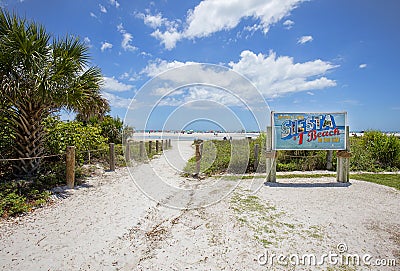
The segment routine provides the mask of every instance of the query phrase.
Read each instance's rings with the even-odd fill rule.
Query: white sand
[[[334,270],[400,270],[400,193],[394,189],[374,184],[352,180],[350,185],[337,184],[333,178],[297,179],[279,179],[279,184],[268,184],[262,187],[255,196],[249,197],[246,193],[248,182],[242,182],[234,192],[218,203],[205,208],[184,210],[168,208],[146,197],[131,179],[127,169],[117,169],[117,172],[106,172],[101,176],[89,178],[85,185],[71,190],[63,190],[65,198],[21,218],[0,222],[0,270],[267,270],[269,266],[260,266],[256,259],[263,253],[303,254],[314,253],[319,256],[330,251],[336,252],[336,246],[340,243],[346,243],[349,253],[371,254],[373,258],[397,258],[397,267],[363,267],[340,269],[336,265]],[[153,189],[152,193],[168,205],[186,204],[189,208],[208,200],[205,195],[195,190],[214,182],[209,180],[198,181],[180,177],[179,171],[194,152],[189,141],[176,145],[164,155],[147,164],[136,166],[131,172],[141,189]],[[235,181],[220,181],[211,192],[216,195],[235,185]],[[278,265],[269,270],[326,270],[317,266],[286,267]],[[163,180],[171,186],[154,187],[155,180]],[[189,192],[178,192],[177,188],[187,188]],[[246,206],[247,199],[256,204]]]

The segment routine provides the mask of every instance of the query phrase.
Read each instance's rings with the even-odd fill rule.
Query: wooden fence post
[[[268,125],[267,129],[266,138],[266,164],[267,182],[276,182],[276,161],[277,153],[272,148],[272,127]]]
[[[140,141],[139,144],[139,157],[141,158],[139,158],[141,161],[144,160],[144,156],[145,146],[144,141]]]
[[[127,164],[127,166],[130,161],[130,142],[128,139],[126,142],[125,154],[126,164]]]
[[[156,153],[160,152],[159,151],[159,142],[157,139],[155,142],[156,146],[155,144]]]
[[[164,149],[164,140],[161,140],[160,149],[162,152]]]
[[[258,165],[259,161],[259,146],[260,145],[256,144],[254,146],[254,171],[257,172]]]
[[[66,149],[66,179],[67,187],[70,188],[74,188],[75,174],[75,146],[68,146]]]
[[[328,170],[332,170],[333,168],[332,160],[333,158],[333,150],[327,150],[326,159],[326,169]]]
[[[349,126],[346,126],[346,150],[338,151],[337,154],[337,180],[338,182],[342,182],[344,183],[349,182],[350,164],[350,159],[351,155],[350,150]]]
[[[196,149],[195,153],[196,159],[196,171],[195,175],[198,176],[199,176],[200,172],[200,163],[201,159],[200,144],[198,143],[196,143]]]
[[[170,138],[168,141],[168,147],[171,148],[172,147],[171,140]]]
[[[164,143],[165,143],[165,148],[167,151],[168,147],[168,140],[166,139]]]
[[[114,143],[110,143],[109,145],[110,159],[110,171],[115,171],[115,147]]]
[[[149,141],[148,148],[148,156],[151,156],[152,150],[152,141]]]

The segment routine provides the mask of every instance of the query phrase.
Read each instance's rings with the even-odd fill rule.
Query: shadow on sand
[[[332,187],[339,188],[348,187],[352,185],[351,183],[342,183],[338,182],[320,183],[316,182],[312,183],[310,182],[296,183],[289,183],[271,182],[264,182],[265,186],[272,187],[280,187],[299,188],[311,188],[328,187]]]
[[[84,182],[79,184],[78,184],[73,188],[72,189],[67,187],[66,185],[64,186],[62,186],[56,187],[50,190],[55,197],[58,198],[64,199],[72,195],[71,190],[76,190],[85,189],[93,187],[93,185],[88,184]]]

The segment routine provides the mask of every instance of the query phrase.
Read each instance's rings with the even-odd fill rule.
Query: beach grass
[[[352,179],[370,182],[395,188],[395,189],[400,190],[400,174],[393,173],[389,174],[382,174],[366,173],[362,173],[360,174],[351,174],[350,177]]]

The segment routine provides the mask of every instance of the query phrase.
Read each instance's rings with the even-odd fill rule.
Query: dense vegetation
[[[123,163],[122,148],[122,131],[128,136],[133,128],[125,127],[120,119],[105,115],[110,109],[108,101],[101,96],[100,90],[103,78],[100,69],[90,64],[89,47],[76,36],[57,37],[47,33],[45,28],[35,22],[23,19],[0,8],[0,163],[0,216],[7,216],[25,212],[45,202],[49,195],[46,191],[56,185],[65,184],[65,150],[68,145],[75,145],[78,166],[86,162],[95,160],[106,163],[108,158],[108,142],[116,143],[117,163]],[[64,122],[56,117],[61,109],[77,113],[76,121]],[[78,167],[77,176],[81,174]]]
[[[0,9],[0,93],[2,101],[0,105],[0,125],[7,130],[8,136],[6,144],[6,158],[11,157],[25,158],[26,159],[14,160],[11,164],[15,176],[35,176],[40,167],[41,161],[37,157],[41,157],[45,152],[46,131],[43,122],[48,117],[62,109],[65,109],[76,112],[86,119],[95,116],[101,116],[110,109],[108,103],[100,94],[100,88],[102,81],[102,75],[100,69],[90,65],[87,45],[77,37],[71,36],[61,37],[55,37],[46,32],[45,28],[39,24],[19,17]]]
[[[353,137],[350,139],[351,151],[353,155],[351,162],[351,169],[355,171],[369,171],[373,172],[380,171],[396,171],[400,169],[400,139],[392,135],[387,135],[378,131],[368,131],[361,137]]]
[[[265,171],[265,158],[263,150],[265,149],[265,135],[262,135],[258,138],[250,141],[244,140],[231,142],[214,140],[203,142],[203,154],[200,166],[201,172],[207,175],[214,175],[223,172],[238,173],[253,172],[257,169],[254,166],[254,144],[260,145],[259,152],[260,161],[257,170],[261,172]],[[354,137],[350,138],[350,147],[352,154],[350,161],[351,170],[356,171],[366,171],[370,172],[387,171],[397,171],[400,167],[400,139],[392,135],[387,135],[378,131],[368,131],[361,137]],[[327,151],[279,151],[277,161],[277,171],[299,171],[326,170]],[[196,168],[196,163],[195,156],[189,160],[185,170],[188,173],[193,173]],[[332,166],[332,170],[336,170],[336,155],[333,151]],[[240,155],[235,154],[234,145]],[[242,154],[249,153],[249,156]]]
[[[13,175],[11,166],[6,162],[0,162],[0,170],[2,173],[0,187],[0,216],[7,216],[25,212],[39,205],[45,203],[50,194],[46,191],[58,185],[65,185],[65,148],[70,145],[76,147],[77,177],[79,183],[81,178],[85,176],[85,172],[81,168],[82,164],[93,163],[102,163],[104,167],[108,167],[109,151],[107,133],[111,130],[115,131],[112,135],[118,144],[116,146],[117,165],[123,166],[125,162],[123,156],[121,143],[122,139],[123,127],[120,119],[106,116],[105,123],[101,120],[84,123],[76,120],[67,122],[63,121],[56,117],[48,117],[43,123],[46,134],[45,141],[45,155],[59,155],[42,159],[36,175],[28,178],[17,178]]]
[[[212,140],[203,142],[202,153],[202,157],[200,165],[200,172],[201,172],[207,175],[212,175],[222,173],[242,173],[256,171],[262,171],[265,167],[265,159],[262,158],[264,153],[261,151],[265,145],[265,135],[263,134],[254,140],[247,139],[230,141],[226,140]],[[186,173],[194,173],[196,169],[196,158],[192,157],[188,162],[184,170]],[[258,166],[254,167],[255,156],[254,155],[254,148],[257,143],[259,147],[260,162]]]

